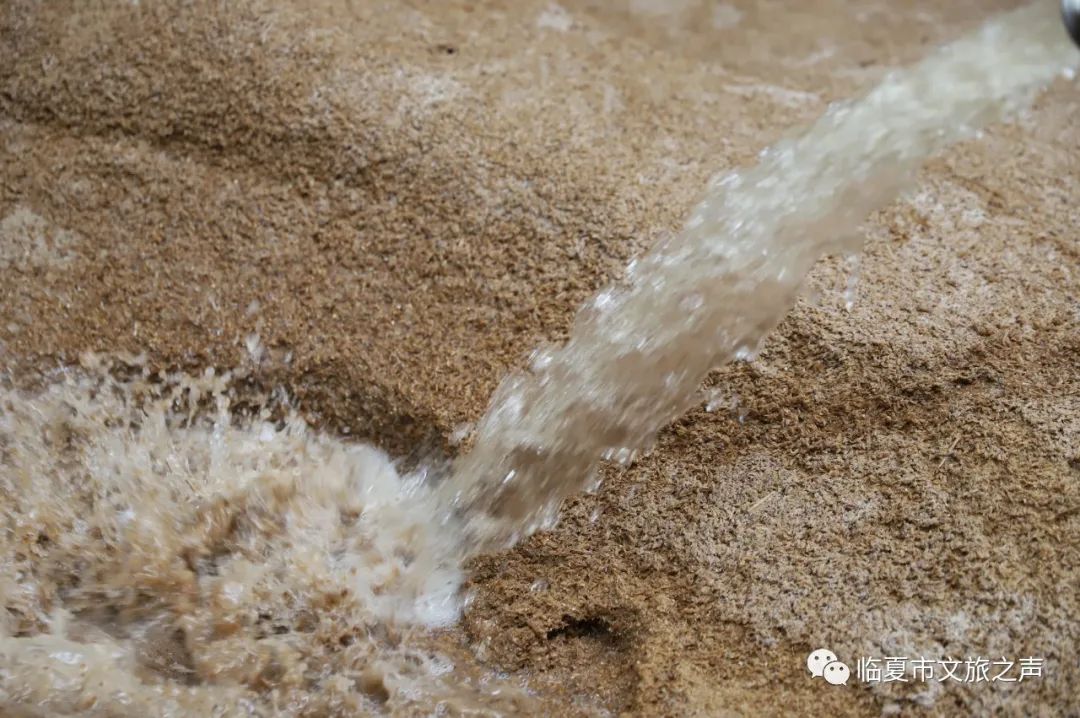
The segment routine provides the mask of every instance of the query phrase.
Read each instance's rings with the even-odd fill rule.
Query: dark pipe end
[[[1080,0],[1062,0],[1062,15],[1065,26],[1070,36],[1076,45],[1080,48]]]

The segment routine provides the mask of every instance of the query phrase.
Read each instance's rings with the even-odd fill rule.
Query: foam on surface
[[[448,658],[423,651],[408,635],[455,622],[460,609],[461,551],[453,526],[441,523],[423,474],[400,475],[385,453],[369,445],[348,443],[312,430],[280,397],[239,397],[231,374],[151,376],[139,367],[111,366],[87,355],[82,368],[70,370],[29,392],[7,383],[0,389],[0,490],[3,494],[0,599],[7,610],[0,616],[0,706],[36,707],[45,716],[90,710],[93,715],[292,714],[438,703],[467,683],[462,671],[441,686],[453,666]]]

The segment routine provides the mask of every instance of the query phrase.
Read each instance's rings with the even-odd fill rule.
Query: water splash
[[[509,375],[495,391],[488,411],[477,426],[474,449],[458,461],[443,490],[481,546],[511,541],[550,522],[562,499],[588,484],[601,458],[627,463],[647,447],[661,428],[692,405],[706,372],[736,358],[750,358],[794,303],[808,271],[822,255],[860,251],[859,223],[907,187],[924,158],[1025,106],[1034,91],[1077,62],[1077,52],[1064,33],[1055,3],[1046,1],[1006,13],[908,69],[893,73],[861,100],[837,104],[805,132],[763,151],[757,166],[715,178],[679,234],[629,265],[624,281],[601,292],[578,312],[568,341],[533,361],[530,372]]]
[[[823,253],[858,251],[858,222],[904,187],[923,158],[1024,104],[1032,91],[1077,59],[1050,1],[1008,14],[907,71],[894,74],[860,102],[838,105],[807,132],[763,152],[759,166],[716,179],[679,236],[657,247],[628,268],[625,281],[602,292],[579,312],[567,344],[535,353],[530,372],[507,377],[476,429],[475,449],[458,461],[453,476],[434,489],[422,474],[401,476],[381,451],[314,432],[279,397],[239,397],[227,375],[150,377],[134,359],[124,380],[93,358],[30,392],[0,380],[0,526],[0,601],[0,711],[138,716],[468,712],[480,704],[493,712],[524,713],[528,701],[503,683],[484,685],[461,663],[435,652],[410,628],[452,623],[468,599],[460,595],[461,563],[470,552],[518,537],[551,520],[562,498],[593,484],[599,460],[631,461],[665,424],[698,400],[701,380],[711,368],[736,358],[750,358],[794,301],[808,270]],[[258,336],[244,342],[256,364],[264,352]],[[549,590],[548,578],[538,576],[532,590]]]
[[[427,629],[455,623],[461,610],[462,547],[453,528],[439,523],[435,495],[423,474],[400,474],[383,451],[314,431],[290,408],[286,397],[237,393],[243,377],[226,373],[151,375],[135,357],[117,363],[89,356],[30,390],[0,375],[0,496],[0,714],[36,705],[43,715],[108,715],[112,716],[429,714],[459,706],[512,714],[524,710],[524,695],[513,685],[485,684],[467,661],[452,660],[428,643]]]

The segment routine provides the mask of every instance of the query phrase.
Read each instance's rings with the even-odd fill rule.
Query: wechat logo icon
[[[834,685],[846,685],[850,675],[850,667],[838,660],[836,655],[832,651],[821,648],[810,653],[806,662],[807,667],[813,677],[818,678],[824,678],[827,683]]]

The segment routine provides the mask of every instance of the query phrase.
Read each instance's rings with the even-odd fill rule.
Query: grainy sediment
[[[313,424],[415,458],[458,452],[450,437],[481,415],[496,381],[539,343],[562,339],[576,307],[651,242],[676,230],[710,174],[753,161],[758,151],[823,110],[1014,2],[697,3],[452,2],[430,5],[333,0],[310,3],[42,3],[14,0],[0,8],[0,358],[8,371],[73,364],[84,351],[143,354],[154,368],[249,367],[258,387],[285,386]],[[931,715],[1077,713],[1080,555],[1080,256],[1077,244],[1080,88],[1062,78],[1018,121],[949,151],[926,166],[916,191],[870,219],[855,308],[846,312],[842,263],[826,261],[812,274],[811,300],[800,302],[755,361],[718,372],[709,379],[713,410],[697,409],[664,432],[655,451],[626,470],[609,470],[600,492],[570,501],[559,527],[471,565],[472,600],[458,629],[433,638],[472,670],[495,669],[526,680],[546,704],[643,714],[876,713],[894,706]],[[804,656],[824,644],[853,663],[861,655],[1045,656],[1045,677],[1021,684],[831,688],[808,678]]]

